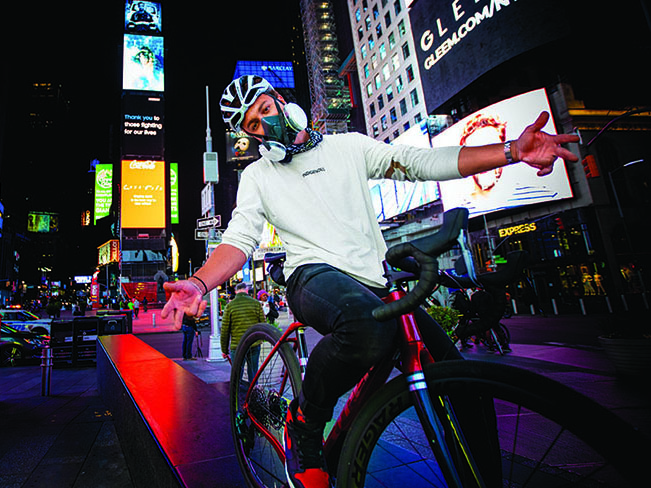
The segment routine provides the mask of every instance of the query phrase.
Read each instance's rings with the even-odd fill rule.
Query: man
[[[272,224],[286,247],[287,255],[284,265],[288,304],[297,320],[308,324],[324,336],[312,349],[299,398],[290,405],[285,432],[288,481],[292,487],[326,487],[330,484],[322,452],[323,426],[331,417],[338,398],[352,387],[375,362],[393,351],[393,338],[397,329],[396,321],[376,322],[371,313],[387,292],[381,266],[386,247],[375,216],[367,184],[368,179],[437,180],[459,178],[522,161],[536,168],[540,176],[549,174],[557,157],[575,161],[577,157],[559,145],[579,140],[573,135],[552,136],[541,131],[550,116],[544,112],[516,141],[477,147],[427,149],[385,144],[359,134],[322,135],[307,128],[307,117],[296,104],[287,104],[265,79],[255,76],[245,76],[231,82],[222,96],[221,104],[223,119],[235,131],[243,131],[259,140],[262,158],[248,166],[242,173],[235,211],[221,242],[201,269],[188,280],[164,284],[171,296],[163,311],[163,317],[173,314],[177,323],[183,313],[200,314],[206,305],[201,296],[239,271],[257,244],[266,220]],[[462,357],[447,336],[425,312],[416,312],[421,331],[436,360]]]
[[[221,344],[222,354],[224,358],[228,357],[229,353],[234,355],[240,340],[243,335],[249,327],[258,323],[265,323],[265,318],[261,304],[254,298],[248,294],[248,285],[245,283],[238,283],[235,288],[235,298],[229,303],[225,307],[222,319],[221,338]],[[258,368],[259,347],[256,349],[251,347],[251,354],[246,358],[249,381],[251,380]]]

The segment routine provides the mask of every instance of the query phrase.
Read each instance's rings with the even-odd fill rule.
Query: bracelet
[[[504,153],[506,158],[507,164],[512,164],[517,162],[513,157],[511,151],[511,145],[513,141],[508,141],[504,143]]]
[[[188,280],[192,278],[193,278],[198,281],[202,284],[205,290],[204,296],[208,294],[208,288],[204,281],[200,278],[194,275],[189,277]],[[201,292],[200,288],[199,291]]]

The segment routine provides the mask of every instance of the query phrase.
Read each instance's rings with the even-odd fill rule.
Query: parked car
[[[0,320],[4,325],[9,325],[19,331],[24,331],[33,332],[37,334],[44,334],[49,335],[51,331],[51,323],[52,319],[42,319],[27,310],[21,309],[2,309],[0,312]]]
[[[42,355],[41,351],[49,339],[49,335],[43,335],[28,331],[20,331],[9,325],[2,323],[0,325],[0,366],[12,366],[24,359],[35,357],[39,357]]]

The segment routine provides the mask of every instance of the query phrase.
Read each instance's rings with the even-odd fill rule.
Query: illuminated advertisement
[[[255,75],[260,76],[266,79],[276,88],[295,88],[293,66],[291,61],[245,61],[241,60],[236,63],[234,79],[246,75]]]
[[[259,159],[260,155],[258,151],[259,143],[255,138],[249,136],[243,132],[226,132],[226,161],[230,163],[241,163],[250,162]]]
[[[165,189],[165,165],[164,161],[128,160],[122,160],[121,214],[122,228],[165,228],[165,204],[166,200]]]
[[[113,165],[111,164],[100,164],[95,165],[95,180],[94,213],[94,226],[99,219],[109,216],[112,203]]]
[[[28,215],[27,231],[37,233],[53,233],[58,232],[59,219],[59,215],[55,213],[43,212],[29,212]]]
[[[172,224],[179,224],[179,211],[178,188],[178,163],[170,163],[170,220]]]
[[[412,5],[409,13],[426,105],[429,112],[435,112],[444,103],[479,77],[500,64],[520,54],[570,34],[570,24],[564,19],[573,17],[565,15],[568,2],[557,0],[507,1],[501,0],[452,1],[447,0],[420,0]]]
[[[164,154],[164,101],[160,95],[140,95],[129,93],[124,93],[122,99],[123,110],[122,133],[122,155],[137,158],[151,158],[162,159]]]
[[[441,197],[445,210],[457,207],[466,207],[470,212],[470,217],[510,208],[569,198],[573,197],[565,165],[561,159],[556,160],[552,174],[542,177],[537,176],[537,170],[523,163],[515,164],[462,179],[440,182]],[[435,147],[464,145],[471,146],[503,142],[517,138],[525,128],[533,122],[541,111],[551,112],[545,89],[540,89],[502,101],[466,117],[434,138],[431,143]],[[543,130],[551,134],[557,133],[551,116]]]
[[[414,182],[385,179],[386,180],[369,180],[369,186],[377,221],[383,221],[431,202],[439,199],[439,190],[437,182]],[[393,141],[391,144],[430,148],[430,141],[428,130],[428,120],[423,120],[417,125],[406,131]],[[440,121],[434,117],[433,121],[442,124],[447,123],[447,119]]]
[[[136,0],[130,0],[125,3],[125,32],[129,33],[146,34],[160,34],[162,31],[162,25],[161,6],[160,2],[156,2]]]
[[[164,44],[163,37],[158,37],[141,35],[125,34],[124,39],[123,70],[123,90],[153,91],[158,92],[164,91]]]
[[[119,240],[111,240],[98,247],[98,265],[101,266],[111,263],[116,263],[120,261],[120,251]]]

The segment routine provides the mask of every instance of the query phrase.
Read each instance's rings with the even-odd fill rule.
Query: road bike
[[[412,314],[429,295],[439,279],[437,256],[459,245],[463,254],[468,254],[466,236],[467,210],[455,209],[445,213],[442,228],[433,235],[392,247],[386,254],[385,269],[391,292],[383,305],[373,312],[377,320],[397,319],[402,332],[394,354],[375,365],[353,389],[334,420],[326,428],[324,447],[328,468],[338,488],[361,487],[450,486],[458,488],[504,486],[552,487],[557,486],[640,486],[646,475],[642,446],[649,446],[647,438],[614,414],[570,388],[535,373],[499,363],[468,360],[433,361]],[[284,464],[283,435],[288,403],[298,396],[309,352],[305,324],[293,323],[283,332],[264,323],[253,326],[242,337],[233,360],[230,384],[231,427],[237,459],[249,487],[287,487]],[[513,266],[506,272],[496,271],[492,280],[511,281]],[[408,292],[405,286],[416,283]]]

